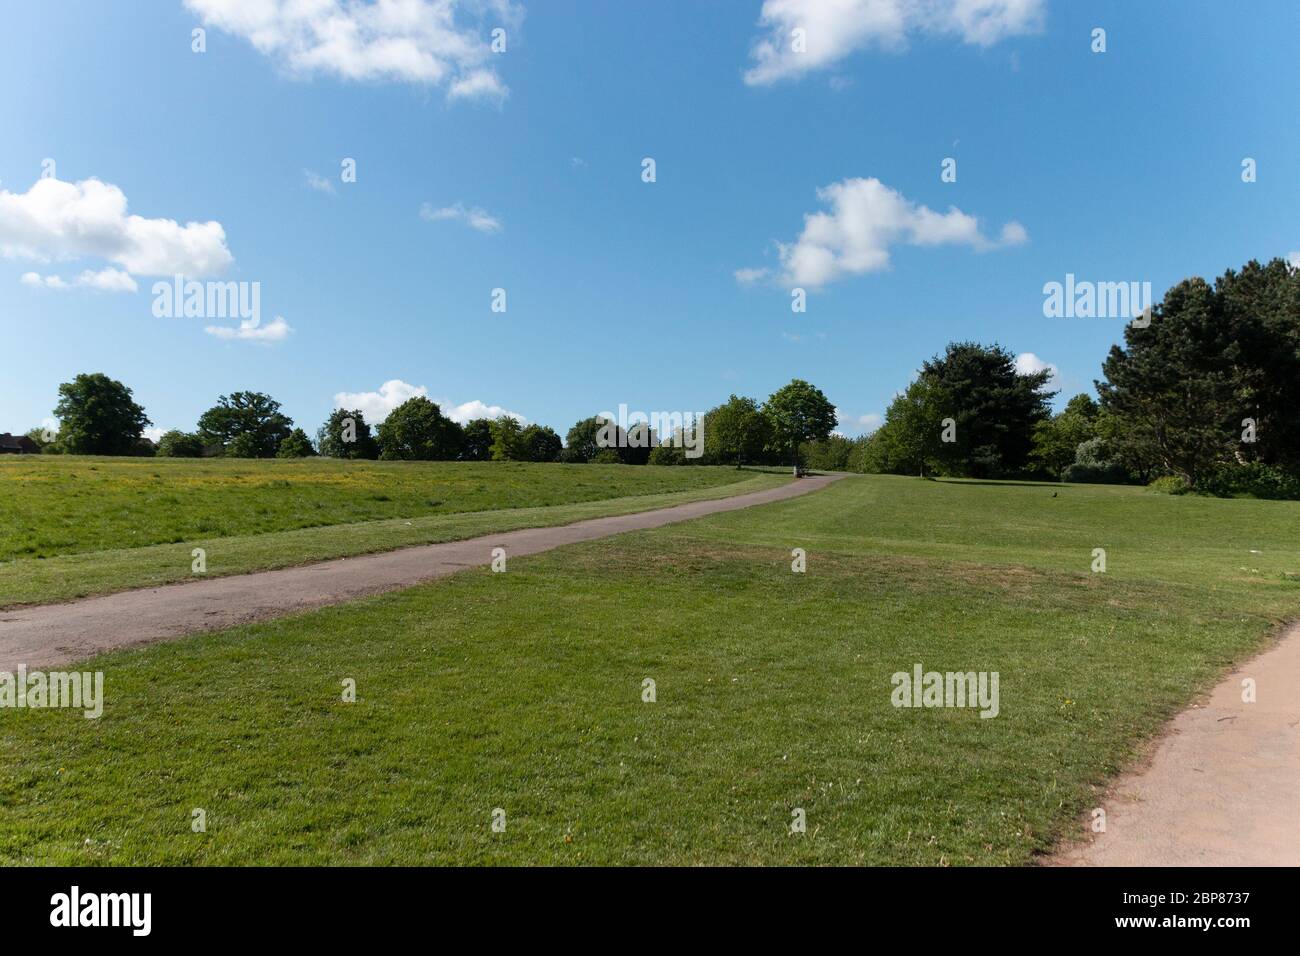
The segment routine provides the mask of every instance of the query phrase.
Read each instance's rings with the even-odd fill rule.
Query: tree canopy
[[[281,404],[262,392],[239,391],[219,397],[218,403],[200,416],[198,423],[198,434],[205,444],[221,446],[227,454],[236,457],[270,458],[275,456],[280,444],[290,433],[294,422],[280,411]]]
[[[380,457],[385,460],[447,460],[456,458],[460,449],[460,430],[456,423],[445,417],[437,404],[422,396],[415,396],[397,406],[379,426]]]
[[[132,453],[145,427],[151,424],[142,407],[135,402],[130,388],[102,373],[78,374],[71,382],[61,384],[58,389],[59,399],[53,413],[60,421],[57,444],[63,451],[72,454],[124,455]]]

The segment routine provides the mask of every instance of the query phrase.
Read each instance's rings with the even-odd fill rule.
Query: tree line
[[[1098,399],[1079,393],[1053,414],[1047,371],[1019,374],[1012,354],[1002,346],[958,341],[923,363],[918,376],[890,403],[880,428],[856,440],[836,433],[836,411],[819,388],[797,378],[763,401],[735,395],[703,416],[702,455],[688,458],[678,435],[659,436],[640,423],[624,431],[596,415],[575,423],[563,440],[552,428],[506,417],[455,423],[427,398],[410,398],[373,428],[358,409],[335,409],[312,439],[269,396],[256,392],[231,392],[199,418],[195,432],[169,431],[159,441],[156,454],[175,456],[299,457],[311,455],[394,460],[494,460],[663,464],[804,464],[813,469],[973,478],[1154,484],[1167,491],[1300,499],[1300,270],[1280,258],[1227,271],[1213,283],[1190,277],[1171,288],[1149,314],[1125,327],[1123,344],[1112,345],[1095,386]],[[149,421],[124,384],[94,373],[59,386],[58,436],[28,433],[47,450],[89,454],[153,454],[155,449],[139,437]]]
[[[680,435],[658,435],[644,422],[626,428],[598,415],[576,422],[564,440],[549,426],[521,423],[513,417],[479,418],[460,424],[444,415],[438,404],[424,397],[412,397],[391,411],[383,421],[373,426],[360,409],[336,408],[312,438],[282,411],[281,404],[265,393],[241,390],[222,397],[199,417],[194,431],[170,430],[155,444],[141,434],[152,423],[127,386],[101,373],[89,373],[61,385],[55,413],[60,426],[56,435],[34,428],[28,435],[47,453],[181,457],[296,458],[319,455],[343,459],[500,461],[639,464],[791,464],[811,442],[827,440],[836,424],[835,409],[819,388],[797,379],[772,394],[765,403],[735,396],[703,416],[702,434],[702,455],[688,457],[686,448],[694,446]]]
[[[882,427],[857,441],[835,436],[808,449],[812,468],[992,479],[1045,479],[1053,481],[1152,484],[1165,491],[1300,499],[1300,270],[1280,258],[1263,265],[1252,260],[1239,271],[1229,270],[1212,284],[1194,276],[1172,287],[1144,320],[1127,325],[1123,344],[1112,345],[1095,385],[1098,401],[1086,394],[1076,395],[1055,415],[1050,411],[1049,373],[1017,374],[1013,356],[1002,347],[960,341],[924,363],[917,377],[889,406]]]

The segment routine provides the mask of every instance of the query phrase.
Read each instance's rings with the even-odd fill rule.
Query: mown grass
[[[1300,504],[1160,498],[1129,489],[984,485],[870,477],[846,479],[812,496],[515,560],[505,575],[477,569],[417,588],[267,623],[107,656],[84,666],[106,672],[107,703],[101,720],[55,711],[0,711],[0,861],[15,863],[359,864],[376,863],[705,863],[1024,864],[1077,826],[1078,816],[1145,737],[1300,609]],[[928,670],[999,671],[1000,715],[982,720],[974,709],[894,709],[890,676],[919,662]],[[1108,547],[1108,573],[1091,573],[1092,547]],[[790,550],[807,548],[808,572],[792,574]],[[207,810],[207,833],[191,832],[192,809]],[[807,833],[789,833],[794,809],[806,811]],[[343,679],[357,681],[357,703],[341,701]],[[643,679],[656,680],[656,702],[642,702]],[[506,811],[506,832],[491,831],[493,809]]]
[[[753,491],[783,483],[788,478],[735,468],[549,465],[514,463],[410,463],[72,458],[0,458],[0,520],[0,579],[0,607],[49,602],[191,579],[192,549],[205,549],[208,577],[242,573],[529,527],[553,525]]]
[[[311,459],[282,460],[118,458],[82,456],[0,456],[0,561],[238,536],[378,520],[491,510],[542,507],[623,497],[696,490],[728,484],[750,476],[728,468],[588,466],[498,462],[382,462]]]

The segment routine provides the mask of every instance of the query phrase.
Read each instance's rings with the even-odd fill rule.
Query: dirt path
[[[1087,843],[1062,851],[1049,861],[1053,865],[1152,866],[1300,865],[1300,629],[1297,625],[1276,646],[1247,663],[1214,689],[1208,700],[1177,715],[1155,747],[1148,764],[1118,779],[1100,805],[1106,810],[1106,833],[1093,835]],[[1243,679],[1255,680],[1257,702],[1243,703]]]
[[[20,663],[32,668],[53,666],[88,657],[99,652],[262,620],[412,585],[471,567],[489,565],[493,548],[504,547],[508,560],[570,544],[796,497],[826,486],[840,476],[829,475],[807,478],[771,489],[726,498],[689,503],[657,510],[581,521],[567,526],[517,530],[455,542],[440,543],[286,569],[196,581],[84,599],[73,602],[0,611],[0,671],[15,671]]]

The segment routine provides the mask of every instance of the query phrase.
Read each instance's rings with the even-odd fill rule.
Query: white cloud
[[[493,69],[490,31],[499,26],[511,31],[522,22],[523,7],[505,0],[375,0],[185,0],[185,5],[208,25],[240,36],[291,73],[302,76],[325,74],[353,81],[394,81],[448,87],[449,98],[502,98],[508,91]]]
[[[332,181],[310,170],[304,169],[304,182],[307,187],[317,191],[329,194],[335,194],[336,190]]]
[[[467,207],[462,203],[458,202],[450,206],[435,209],[428,202],[422,204],[419,214],[421,218],[427,221],[462,221],[478,231],[486,233],[498,232],[502,227],[500,220],[478,207]]]
[[[58,275],[42,276],[35,272],[25,272],[20,278],[21,283],[28,286],[64,290],[74,287],[85,287],[107,292],[136,292],[138,287],[134,279],[126,272],[110,267],[98,271],[84,270],[71,284]]]
[[[734,271],[733,275],[737,282],[746,286],[752,285],[756,283],[767,275],[768,270],[764,268],[742,268]]]
[[[1058,390],[1061,384],[1060,371],[1057,366],[1042,359],[1034,353],[1027,352],[1016,355],[1015,364],[1015,370],[1018,375],[1029,375],[1046,370],[1051,373],[1045,387],[1049,390]]]
[[[1290,265],[1296,268],[1300,269],[1300,251],[1292,251],[1288,253],[1287,259]]]
[[[446,416],[459,424],[463,425],[471,420],[481,418],[494,419],[504,416],[514,418],[522,424],[526,424],[528,420],[522,415],[497,405],[488,405],[476,399],[459,405],[442,404],[441,409]]]
[[[242,320],[238,327],[218,326],[206,326],[204,332],[224,340],[239,340],[265,343],[281,341],[294,331],[283,317],[277,315],[269,324],[261,325],[257,319]]]
[[[398,379],[384,382],[377,391],[361,392],[339,392],[334,395],[335,407],[361,411],[367,422],[374,424],[383,421],[393,409],[411,398],[429,396],[428,387],[416,386]],[[512,417],[523,423],[528,422],[524,416],[497,405],[488,404],[478,400],[457,404],[448,401],[437,401],[444,416],[462,425],[475,418],[495,419],[504,415]]]
[[[818,198],[831,206],[831,210],[805,214],[803,231],[793,243],[777,243],[783,270],[781,279],[785,285],[818,288],[841,277],[885,270],[890,265],[890,247],[899,244],[920,246],[965,245],[979,252],[1027,241],[1027,231],[1017,222],[1004,225],[997,241],[982,235],[977,219],[952,206],[943,214],[911,201],[874,178],[852,178],[818,189]]]
[[[126,272],[111,267],[107,267],[98,271],[86,270],[81,273],[75,281],[75,285],[111,292],[137,292],[137,285],[134,279]]]
[[[374,424],[384,420],[393,409],[412,397],[428,397],[428,389],[423,386],[414,386],[400,380],[389,380],[381,385],[378,391],[352,393],[346,392],[336,393],[334,397],[335,407],[361,411],[367,422]]]
[[[64,289],[68,287],[62,278],[56,275],[42,276],[35,272],[25,272],[20,277],[20,283],[30,287],[58,289]]]
[[[767,35],[757,40],[751,48],[752,67],[743,76],[749,85],[765,85],[830,66],[854,52],[872,47],[884,50],[902,50],[909,36],[920,33],[959,37],[963,42],[985,48],[1009,36],[1033,33],[1042,28],[1046,0],[765,0],[760,15],[760,25],[768,29]],[[803,29],[803,51],[796,51],[793,30]]]
[[[475,71],[467,76],[452,83],[448,92],[449,99],[473,99],[477,98],[503,100],[508,94],[508,89],[493,71],[483,69]]]
[[[40,178],[25,194],[0,190],[0,256],[46,261],[94,257],[116,263],[128,272],[147,275],[183,274],[197,278],[221,273],[234,261],[225,243],[225,232],[220,222],[189,222],[182,226],[172,219],[151,219],[127,214],[127,200],[120,188],[93,178],[70,184],[54,178]]]
[[[142,437],[146,438],[156,443],[160,440],[161,436],[168,430],[160,427],[145,427],[142,432]]]

